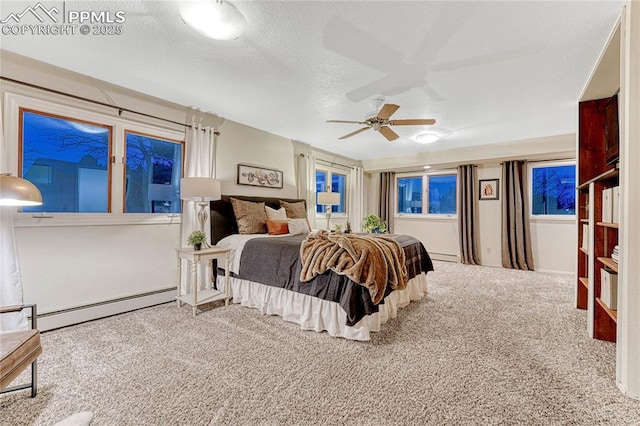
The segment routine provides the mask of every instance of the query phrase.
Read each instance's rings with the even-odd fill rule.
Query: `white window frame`
[[[436,219],[438,220],[453,219],[457,218],[458,207],[457,202],[459,188],[458,181],[458,175],[456,170],[443,170],[439,171],[433,171],[421,173],[397,173],[395,178],[394,197],[395,206],[394,207],[394,218],[410,219],[412,218],[419,219]],[[444,175],[456,175],[456,214],[449,214],[429,213],[429,205],[428,180],[430,176],[440,176]],[[422,177],[422,209],[423,213],[410,213],[398,212],[398,179],[403,178],[409,178],[412,177]]]
[[[331,215],[332,219],[346,218],[348,217],[349,207],[349,182],[350,174],[347,170],[316,163],[314,169],[314,191],[316,194],[314,200],[317,200],[317,193],[316,188],[317,184],[315,180],[316,171],[322,171],[327,173],[327,181],[328,183],[332,181],[332,177],[333,173],[345,176],[345,212],[343,213],[332,212]],[[317,212],[317,203],[314,201],[314,208],[316,215],[316,219],[320,220],[322,219],[326,219],[326,215],[324,212],[320,213]]]
[[[5,143],[8,171],[17,176],[21,165],[18,164],[20,143],[19,139],[20,135],[19,122],[21,108],[33,111],[85,121],[112,127],[112,141],[111,154],[116,160],[111,166],[110,186],[111,194],[111,213],[48,213],[18,212],[15,216],[15,227],[75,226],[137,224],[152,224],[181,223],[182,214],[123,213],[124,187],[124,163],[125,131],[154,135],[159,138],[180,141],[185,141],[185,132],[139,122],[76,106],[85,104],[77,102],[72,105],[55,97],[48,99],[43,99],[6,91],[4,95],[4,129],[6,137]],[[186,154],[186,148],[184,144],[183,161]]]
[[[527,187],[529,206],[529,210],[528,214],[531,221],[537,222],[550,221],[570,221],[574,222],[576,219],[576,215],[562,215],[540,214],[533,214],[533,168],[565,166],[572,166],[577,167],[577,161],[568,159],[570,160],[556,160],[532,162],[527,163]],[[577,194],[576,192],[575,200],[577,201]],[[576,168],[576,179],[578,174]]]

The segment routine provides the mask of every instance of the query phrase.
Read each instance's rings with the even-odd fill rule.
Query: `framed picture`
[[[245,164],[238,164],[237,179],[237,184],[282,189],[283,187],[283,172],[279,170],[264,167]]]
[[[499,200],[499,179],[488,179],[486,180],[479,180],[479,193],[480,191],[479,200]]]

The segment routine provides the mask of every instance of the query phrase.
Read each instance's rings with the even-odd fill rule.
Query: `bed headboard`
[[[230,200],[231,197],[242,200],[256,202],[263,202],[268,206],[276,209],[280,208],[280,200],[292,202],[306,201],[301,199],[278,198],[268,197],[243,196],[229,195],[222,195],[222,200],[210,201],[210,224],[211,244],[215,245],[219,241],[223,238],[229,235],[238,233],[238,228],[231,201]]]

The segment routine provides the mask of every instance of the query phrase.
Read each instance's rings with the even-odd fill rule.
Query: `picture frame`
[[[239,163],[237,167],[237,184],[242,185],[256,186],[260,187],[282,189],[283,187],[283,172],[279,170],[271,168],[241,163]]]
[[[499,179],[484,179],[479,181],[479,200],[499,200]]]

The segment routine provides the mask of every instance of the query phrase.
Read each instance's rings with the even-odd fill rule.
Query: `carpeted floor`
[[[39,395],[31,400],[26,391],[0,396],[0,425],[51,425],[79,411],[93,411],[93,425],[334,425],[465,425],[488,424],[547,425],[640,424],[640,402],[625,398],[615,387],[615,345],[586,337],[586,312],[573,308],[573,278],[567,275],[514,271],[436,262],[436,271],[428,275],[430,290],[426,298],[404,309],[367,343],[332,338],[325,333],[302,331],[297,326],[237,305],[225,309],[219,303],[192,319],[190,307],[178,310],[174,304],[167,304],[43,334]]]

